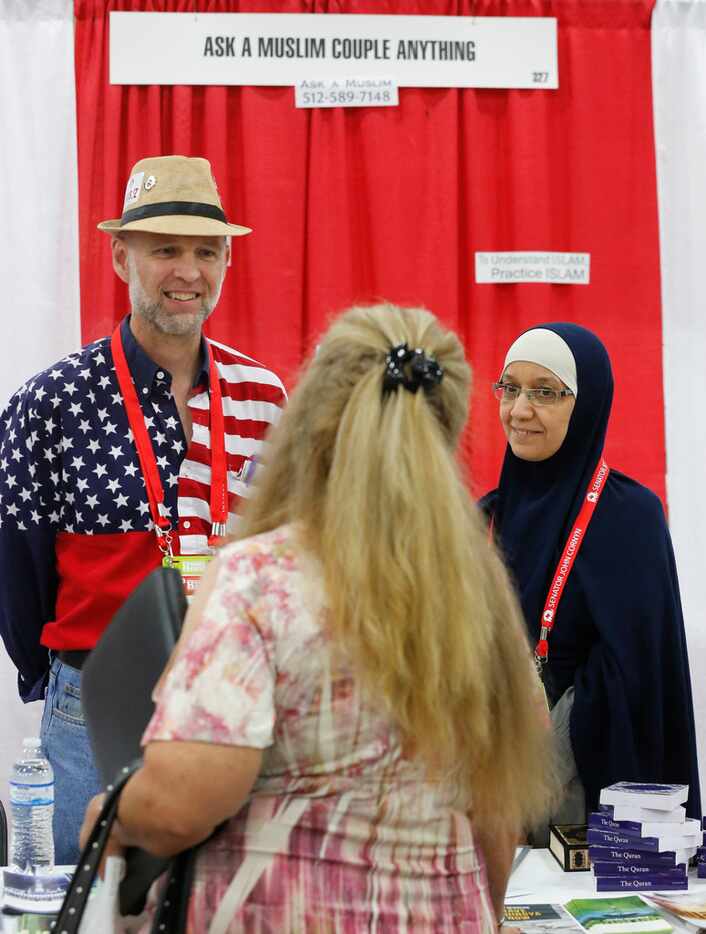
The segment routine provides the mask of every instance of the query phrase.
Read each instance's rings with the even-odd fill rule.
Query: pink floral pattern
[[[189,932],[205,934],[238,867],[261,859],[264,869],[235,911],[226,931],[259,934],[355,934],[359,932],[432,934],[495,931],[483,866],[467,816],[454,808],[454,787],[428,781],[420,764],[404,759],[398,734],[381,706],[363,696],[342,652],[334,648],[326,628],[326,608],[318,565],[298,547],[293,527],[287,526],[223,548],[220,559],[220,574],[202,621],[166,680],[144,740],[204,741],[263,748],[263,767],[247,803],[200,852],[190,905]],[[295,822],[287,807],[298,809]]]

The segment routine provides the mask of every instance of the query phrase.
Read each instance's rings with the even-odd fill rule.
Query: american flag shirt
[[[19,691],[25,701],[41,698],[49,665],[48,649],[90,649],[128,593],[161,561],[141,469],[113,365],[109,338],[102,338],[26,382],[10,400],[0,422],[0,635],[19,672]],[[207,554],[211,528],[208,354],[202,342],[200,372],[188,402],[192,418],[192,439],[188,447],[171,389],[171,375],[152,361],[136,341],[125,318],[121,325],[123,347],[156,456],[174,539],[175,554]],[[229,506],[228,532],[235,531],[239,503],[248,493],[248,482],[269,427],[277,421],[287,396],[279,378],[252,359],[215,341],[209,341],[219,375],[224,416]]]

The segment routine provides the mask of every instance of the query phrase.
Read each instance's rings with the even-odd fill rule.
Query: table
[[[564,904],[572,898],[603,897],[610,897],[622,895],[650,895],[648,891],[628,891],[612,893],[596,893],[594,874],[590,871],[568,873],[563,871],[548,849],[534,849],[529,852],[510,879],[505,900],[507,904],[526,904],[537,903]],[[689,872],[689,892],[702,891],[706,900],[706,880],[696,878],[696,870],[692,868]],[[693,934],[694,928],[683,927],[673,916],[665,914],[676,931],[689,931]],[[676,897],[687,892],[670,891],[663,894]]]
[[[573,898],[596,897],[623,894],[650,894],[643,892],[605,893],[596,893],[594,877],[591,871],[567,873],[562,870],[548,849],[532,849],[510,878],[505,900],[508,904],[541,903],[563,904]],[[691,869],[689,876],[689,891],[703,890],[706,899],[706,880],[696,879],[696,869]],[[57,871],[71,871],[74,867],[57,867]],[[2,872],[0,872],[0,900],[2,892]],[[670,892],[666,895],[678,895],[678,892]],[[679,926],[670,918],[675,927]]]
[[[571,898],[621,894],[650,894],[646,892],[597,893],[592,871],[565,873],[548,849],[535,849],[530,851],[522,863],[511,877],[506,895],[506,902],[530,903],[565,902]],[[706,880],[696,879],[696,869],[689,871],[689,891],[703,890],[706,897]],[[668,892],[667,895],[675,895],[679,892]]]

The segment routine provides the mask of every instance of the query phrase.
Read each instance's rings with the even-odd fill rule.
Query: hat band
[[[124,212],[121,218],[121,226],[140,220],[154,217],[174,215],[187,215],[208,218],[220,221],[227,225],[227,219],[222,209],[212,204],[186,201],[172,201],[145,205]]]

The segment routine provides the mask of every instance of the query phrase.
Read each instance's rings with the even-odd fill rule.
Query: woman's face
[[[518,458],[529,461],[543,461],[556,454],[566,437],[576,398],[572,395],[562,396],[552,405],[532,405],[523,392],[514,401],[500,401],[500,419],[509,444],[513,452]],[[529,362],[516,361],[510,364],[504,372],[501,381],[525,389],[549,388],[559,390],[567,388],[561,380],[545,367]]]

